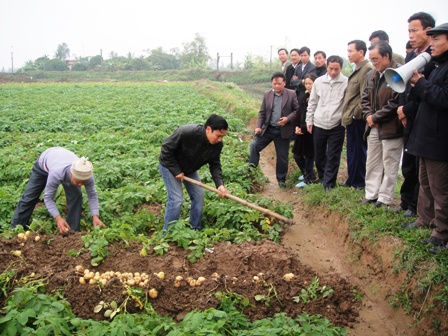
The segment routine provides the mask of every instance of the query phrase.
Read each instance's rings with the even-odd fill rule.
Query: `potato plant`
[[[179,246],[189,251],[188,259],[192,264],[198,260],[218,242],[240,243],[246,241],[259,241],[268,238],[278,241],[283,224],[230,200],[221,199],[211,192],[206,192],[202,231],[192,231],[187,221],[181,220],[173,224],[164,236],[161,231],[166,195],[157,166],[161,143],[180,124],[203,123],[211,113],[220,114],[228,120],[230,127],[222,155],[223,175],[226,185],[231,193],[286,216],[292,216],[291,206],[252,194],[253,178],[263,183],[262,176],[247,171],[248,143],[242,140],[242,135],[247,133],[244,122],[221,108],[216,103],[197,91],[192,83],[53,83],[49,84],[9,84],[0,86],[0,112],[2,119],[0,127],[0,230],[5,237],[11,237],[24,232],[23,228],[9,229],[9,223],[18,200],[26,185],[33,163],[42,151],[51,146],[62,146],[88,158],[93,162],[100,207],[100,215],[107,227],[93,230],[88,210],[84,210],[81,222],[84,246],[76,251],[70,251],[73,257],[87,251],[93,268],[112,256],[108,252],[109,243],[118,242],[126,248],[132,242],[142,243],[140,255],[144,257],[151,253],[162,256],[173,246]],[[157,286],[153,286],[149,277],[134,273],[123,276],[124,270],[114,270],[113,274],[98,274],[84,265],[74,270],[80,285],[107,286],[107,277],[118,276],[127,289],[127,299],[140,303],[142,314],[128,314],[125,310],[126,304],[100,301],[95,309],[108,316],[109,321],[84,320],[74,316],[64,299],[56,294],[52,296],[40,293],[43,282],[13,283],[13,269],[0,275],[0,285],[6,300],[0,317],[0,334],[71,334],[86,335],[99,334],[138,335],[150,330],[153,335],[194,334],[208,330],[216,334],[230,334],[229,330],[251,331],[260,334],[301,334],[304,330],[294,318],[282,326],[278,323],[287,318],[280,314],[268,320],[250,322],[234,307],[248,302],[244,297],[232,302],[224,295],[220,297],[222,307],[201,312],[190,312],[180,324],[155,313],[151,304],[159,295]],[[40,203],[33,215],[31,230],[44,234],[58,234],[54,220]],[[323,323],[328,335],[343,335],[344,329],[332,326],[323,319],[305,316],[308,325],[318,330]],[[191,277],[177,275],[172,286],[199,286],[209,280],[203,276]],[[65,197],[61,187],[55,200],[61,210],[65,212]],[[212,185],[209,170],[205,166],[200,172],[204,183]],[[276,298],[274,288],[269,287],[263,302]],[[180,218],[188,218],[189,205],[187,197]],[[51,236],[33,241],[39,244],[51,244]],[[150,277],[164,278],[161,270]],[[88,209],[87,198],[85,194],[83,209]]]

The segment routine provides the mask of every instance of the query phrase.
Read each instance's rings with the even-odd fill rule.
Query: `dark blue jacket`
[[[438,57],[432,57],[435,67],[427,77],[419,79],[411,92],[415,99],[419,99],[419,104],[409,139],[405,150],[415,156],[432,160],[448,162],[448,50]]]

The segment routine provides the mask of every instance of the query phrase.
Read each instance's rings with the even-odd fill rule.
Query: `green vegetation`
[[[92,228],[89,211],[82,214],[81,229],[88,232],[82,239],[93,266],[100,264],[109,256],[108,246],[115,241],[126,247],[136,241],[142,244],[141,255],[152,253],[163,256],[173,246],[179,246],[189,251],[188,258],[192,263],[203,257],[205,251],[218,242],[240,243],[246,241],[259,241],[266,238],[279,242],[283,224],[268,218],[256,211],[207,191],[202,231],[192,231],[186,221],[180,219],[163,235],[161,231],[166,194],[157,167],[161,142],[180,124],[203,123],[211,113],[221,114],[229,121],[230,129],[225,144],[222,162],[226,187],[232,194],[288,217],[292,217],[292,206],[272,199],[252,194],[252,178],[263,184],[264,179],[259,170],[247,172],[248,144],[240,139],[245,134],[247,121],[257,113],[256,106],[237,86],[225,83],[214,85],[205,81],[198,83],[68,83],[10,84],[0,86],[0,111],[2,118],[0,130],[0,229],[5,239],[25,230],[20,227],[10,230],[9,222],[17,202],[26,184],[34,161],[43,150],[52,146],[62,146],[89,158],[94,164],[96,184],[101,206],[101,216],[107,228]],[[0,312],[0,334],[55,335],[181,335],[256,335],[265,334],[288,335],[315,334],[344,335],[345,329],[333,326],[326,318],[304,314],[293,318],[278,313],[272,318],[251,322],[241,313],[248,299],[227,293],[221,296],[219,309],[191,312],[179,323],[157,314],[148,300],[147,293],[137,288],[127,287],[126,302],[99,302],[95,310],[110,318],[105,321],[84,320],[75,316],[60,293],[44,294],[45,279],[33,276],[17,279],[12,265],[0,275],[0,284],[4,305]],[[34,211],[31,230],[46,234],[58,234],[54,221],[43,206]],[[273,285],[266,284],[266,295],[260,299],[267,305],[274,300],[279,300]],[[126,312],[127,301],[135,301],[143,312],[138,315]],[[60,208],[65,209],[65,197],[61,188],[56,197],[56,203]],[[205,166],[201,174],[204,183],[213,183]],[[189,205],[187,199],[182,210],[181,218],[188,218]],[[69,250],[71,256],[79,255],[81,251]],[[150,206],[159,209],[157,214],[149,211]],[[84,210],[89,208],[85,198]],[[51,244],[51,238],[42,243]]]
[[[382,208],[377,209],[372,205],[360,206],[359,202],[363,197],[363,191],[359,191],[348,188],[338,188],[336,192],[325,194],[321,187],[316,185],[304,189],[301,193],[307,206],[317,208],[322,213],[331,213],[339,217],[349,225],[350,239],[355,246],[368,248],[377,246],[382,239],[394,240],[394,272],[404,271],[406,276],[399,291],[390,294],[389,301],[392,306],[401,307],[406,313],[414,315],[415,319],[419,321],[430,316],[435,308],[447,312],[448,292],[448,260],[446,252],[435,255],[428,252],[426,247],[419,242],[428,237],[431,231],[426,229],[405,230],[400,225],[409,220],[401,215]],[[382,263],[381,256],[374,255],[377,263]],[[400,183],[398,183],[395,197],[399,198],[398,192]]]

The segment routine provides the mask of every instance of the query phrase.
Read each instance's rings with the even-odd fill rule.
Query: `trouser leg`
[[[425,164],[427,172],[430,188],[434,201],[434,220],[435,228],[431,235],[442,240],[447,241],[448,239],[448,162],[430,160],[426,159],[420,159],[425,160]]]
[[[402,138],[397,138],[399,139],[382,140],[383,154],[383,162],[384,172],[378,196],[378,201],[388,205],[392,203],[394,196],[395,189],[403,146],[403,142]]]
[[[282,182],[286,180],[288,169],[288,158],[290,142],[290,139],[283,139],[279,133],[274,139],[274,143],[276,151],[277,158],[276,163],[276,175],[277,181]]]
[[[11,227],[15,227],[20,224],[26,228],[30,227],[29,226],[29,222],[35,207],[37,203],[42,192],[45,188],[48,176],[48,173],[41,169],[36,161],[32,169],[32,172],[24,192],[19,201],[13,216],[11,223]]]
[[[204,203],[204,192],[203,188],[194,184],[185,181],[184,184],[189,195],[191,200],[190,217],[190,222],[193,229],[198,230],[202,228],[201,222]],[[197,171],[193,173],[186,176],[189,177],[197,181],[201,181],[200,177]]]
[[[162,176],[165,186],[167,193],[167,202],[165,211],[164,222],[163,230],[167,230],[170,222],[175,220],[179,220],[183,201],[183,195],[182,182],[177,180],[171,173],[168,169],[159,164],[159,170]]]
[[[318,127],[314,126],[313,129],[314,154],[315,158],[315,163],[318,176],[321,182],[323,181],[324,174],[326,163],[326,159],[327,143],[328,139],[327,135],[327,131]]]
[[[433,221],[435,217],[434,208],[434,199],[432,194],[430,185],[429,178],[426,161],[425,159],[420,158],[419,175],[420,187],[418,204],[417,208],[417,212],[418,216],[417,223],[422,226],[429,226]]]
[[[343,146],[344,140],[345,128],[340,125],[328,131],[329,136],[327,144],[326,157],[326,162],[324,175],[323,186],[326,188],[333,188],[336,186],[336,182],[339,169],[341,154]]]
[[[67,213],[66,220],[70,227],[71,231],[80,231],[80,224],[82,209],[82,192],[80,187],[73,185],[63,185],[65,191],[66,197],[66,207]]]
[[[365,198],[371,200],[378,198],[379,189],[382,181],[383,173],[384,169],[382,160],[383,154],[382,144],[378,136],[378,131],[376,128],[372,128],[367,140],[368,141],[367,152],[366,172],[365,187]]]
[[[270,132],[270,128],[268,126],[268,128],[264,133],[262,136],[255,137],[250,146],[250,151],[249,164],[256,166],[260,165],[259,164],[260,156],[260,152],[272,142],[274,138],[274,135]]]
[[[365,186],[366,163],[367,153],[367,143],[364,139],[365,125],[365,121],[354,119],[351,125],[348,125],[346,129],[347,139],[347,165],[348,175],[347,184],[357,188],[364,188]]]
[[[306,166],[305,157],[301,155],[296,154],[294,153],[293,155],[294,159],[302,174],[302,175],[306,176]]]
[[[313,182],[316,178],[314,171],[314,156],[310,156],[312,157],[306,157],[304,158],[305,164],[305,171],[306,173],[304,174],[308,180],[307,182],[309,183]]]

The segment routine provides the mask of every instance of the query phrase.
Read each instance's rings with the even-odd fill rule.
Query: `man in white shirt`
[[[306,118],[307,128],[309,132],[313,134],[316,167],[320,181],[327,192],[335,187],[345,135],[345,128],[341,126],[342,112],[342,107],[344,100],[345,91],[348,83],[348,78],[342,74],[343,59],[339,56],[332,55],[327,60],[327,74],[316,79],[311,92],[307,110]]]

